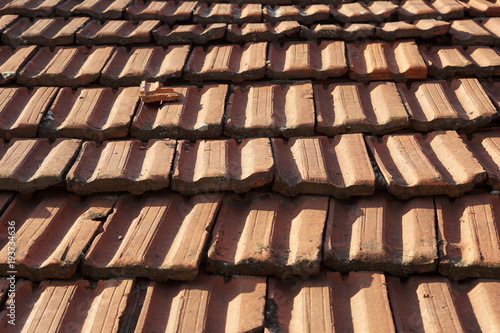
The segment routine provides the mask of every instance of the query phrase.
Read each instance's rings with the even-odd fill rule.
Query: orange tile
[[[469,9],[469,13],[475,16],[495,16],[495,17],[500,15],[500,1],[496,0],[469,0],[463,1]]]
[[[57,15],[65,17],[81,15],[87,15],[99,20],[110,19],[120,19],[124,11],[132,2],[131,0],[116,0],[111,2],[104,0],[68,0],[57,7]]]
[[[170,1],[155,1],[147,2],[139,0],[134,2],[131,6],[126,9],[125,14],[125,18],[132,20],[160,20],[165,23],[171,25],[181,21],[186,21],[190,20],[193,12],[198,2],[196,1],[184,1],[180,2]]]
[[[464,16],[464,8],[461,4],[454,0],[402,0],[399,10],[399,20],[412,21],[420,19],[437,19],[447,21],[454,18],[460,18]]]
[[[497,38],[487,30],[480,25],[478,21],[470,19],[466,20],[456,20],[451,23],[451,27],[449,32],[452,37],[452,41],[453,45],[493,45],[496,41]]]
[[[159,28],[153,31],[153,35],[157,44],[165,46],[178,43],[185,43],[204,44],[210,41],[215,40],[224,39],[226,35],[226,31],[227,25],[224,23],[213,23],[205,26],[200,24],[182,25],[176,25],[172,27],[165,25],[160,26]]]
[[[156,20],[152,20],[140,21],[136,23],[132,21],[120,20],[114,20],[110,21],[107,21],[103,24],[92,21],[76,33],[76,42],[88,46],[100,44],[117,44],[124,45],[128,44],[147,43],[151,41],[151,32],[160,25],[160,21]]]
[[[397,12],[398,6],[390,1],[373,1],[366,4],[361,2],[343,3],[337,6],[333,5],[330,5],[330,11],[333,17],[336,21],[353,23],[366,22],[381,22],[389,19],[393,13]]]
[[[447,34],[450,28],[450,23],[432,19],[423,19],[412,22],[412,24],[405,21],[401,21],[382,23],[376,34],[380,38],[388,40],[391,40],[407,38],[422,38],[426,39]]]
[[[309,40],[328,39],[336,39],[340,37],[343,32],[343,30],[341,26],[337,24],[316,24],[309,27],[305,26],[301,26],[300,36]]]
[[[247,3],[240,5],[232,3],[213,3],[211,4],[201,3],[195,10],[193,14],[193,22],[201,24],[218,23],[232,23],[236,24],[249,23],[257,23],[261,21],[262,13],[262,5],[255,3]]]
[[[324,4],[311,4],[303,7],[297,6],[277,6],[273,7],[268,5],[263,7],[263,18],[264,22],[271,22],[294,21],[309,24],[317,21],[321,21],[329,19],[330,15],[328,6]]]
[[[282,22],[270,23],[245,23],[241,25],[233,24],[228,24],[227,36],[227,40],[234,43],[239,43],[255,41],[260,42],[266,41],[275,43],[288,37],[295,37],[301,30],[301,25],[295,21],[280,21]]]

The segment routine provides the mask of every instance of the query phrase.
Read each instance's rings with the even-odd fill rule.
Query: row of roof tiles
[[[6,302],[7,309],[2,312],[0,325],[4,332],[31,331],[61,332],[74,331],[97,332],[168,332],[252,332],[256,331],[275,332],[283,330],[290,332],[314,331],[319,333],[336,331],[349,332],[443,331],[450,332],[494,332],[500,329],[500,308],[496,299],[500,296],[500,282],[492,280],[472,280],[465,283],[453,283],[443,277],[417,276],[404,280],[372,272],[352,272],[345,276],[335,272],[324,272],[312,278],[282,280],[274,278],[236,277],[226,281],[221,276],[203,275],[193,282],[167,282],[161,283],[137,281],[130,279],[101,280],[96,285],[87,280],[64,281],[45,281],[37,285],[27,281],[19,281],[16,286],[16,304],[20,303],[24,306],[16,308],[16,326],[8,325],[10,300]],[[9,281],[0,279],[3,291],[8,289]]]
[[[0,194],[0,203],[5,210],[0,219],[0,231],[6,232],[14,220],[16,231],[16,276],[36,281],[52,278],[71,278],[77,271],[94,279],[118,277],[144,277],[156,281],[173,280],[192,280],[197,276],[201,263],[206,261],[206,270],[221,275],[271,275],[282,277],[318,274],[322,264],[341,272],[375,270],[387,272],[396,276],[437,271],[453,279],[464,279],[469,277],[500,278],[500,200],[498,195],[479,193],[468,194],[453,200],[443,196],[415,198],[403,202],[382,191],[372,196],[345,200],[309,195],[288,198],[276,194],[252,192],[244,196],[235,194],[204,194],[187,198],[171,192],[151,192],[138,197],[128,194],[81,197],[58,191],[27,195],[16,195],[11,203],[13,194]],[[0,276],[8,276],[12,268],[9,260],[9,239],[0,239]]]

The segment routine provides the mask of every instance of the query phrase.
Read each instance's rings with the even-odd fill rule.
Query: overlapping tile
[[[470,19],[465,20],[456,20],[451,23],[450,33],[452,37],[452,41],[453,45],[492,45],[496,42],[499,37],[495,36],[486,29],[480,25],[478,21]],[[500,23],[500,21],[496,22]]]
[[[373,82],[366,86],[361,83],[335,83],[325,86],[318,84],[314,86],[314,96],[316,108],[316,131],[329,136],[344,133],[352,133],[366,132],[380,134],[408,127],[409,121],[405,107],[393,82]]]
[[[496,107],[496,108],[500,110],[500,81],[493,81],[485,82],[487,81],[482,81],[481,83],[485,91],[488,95],[493,103]]]
[[[104,232],[97,236],[88,251],[83,263],[82,272],[94,279],[114,277],[146,277],[155,281],[164,281],[168,279],[185,280],[191,280],[196,277],[203,250],[215,220],[222,197],[218,194],[200,195],[187,199],[178,194],[160,193],[150,193],[137,198],[131,195],[122,195],[116,204],[113,213],[109,217],[104,225]]]
[[[168,79],[181,77],[183,67],[188,55],[190,47],[189,45],[174,45],[165,49],[159,46],[143,47],[134,47],[128,52],[126,48],[118,47],[102,72],[100,81],[101,85],[117,88],[121,86],[138,86],[144,80],[163,82]]]
[[[500,16],[500,4],[498,0],[461,0],[462,3],[468,8],[471,15],[478,16]]]
[[[127,191],[134,194],[141,194],[147,191],[162,189],[168,187],[170,182],[170,170],[175,151],[175,141],[167,139],[149,140],[147,145],[138,140],[105,141],[100,145],[93,141],[86,141],[83,145],[78,158],[68,173],[66,180],[68,190],[81,195],[86,195],[99,192],[108,192]]]
[[[224,23],[214,23],[204,26],[200,24],[192,25],[176,25],[170,28],[168,25],[164,25],[153,31],[153,35],[157,43],[164,46],[178,43],[185,44],[187,43],[204,44],[210,41],[215,40],[223,39],[226,34],[227,25]]]
[[[236,44],[218,45],[209,46],[206,51],[201,47],[195,47],[191,53],[184,70],[184,79],[193,81],[212,80],[220,80],[238,82],[257,79],[264,77],[266,68],[266,53],[267,43],[247,43],[242,47]]]
[[[227,35],[227,40],[234,43],[251,42],[261,42],[266,41],[275,43],[283,39],[297,35],[301,30],[301,25],[295,21],[282,21],[274,24],[270,23],[245,23],[241,25],[233,24],[228,24]]]
[[[323,41],[318,45],[313,42],[288,42],[281,46],[274,44],[270,44],[268,58],[269,64],[267,68],[267,76],[276,79],[287,79],[308,78],[325,79],[329,77],[336,77],[344,75],[347,71],[344,42],[342,41]]]
[[[94,46],[90,49],[83,46],[77,47],[56,47],[53,51],[48,47],[41,48],[31,59],[18,75],[17,82],[23,85],[31,87],[40,85],[55,86],[68,86],[74,88],[87,85],[97,80],[100,75],[102,70],[113,52],[114,47],[104,46]]]
[[[22,66],[34,55],[37,49],[37,46],[21,46],[17,48],[13,49],[9,46],[0,46],[0,84],[5,84],[10,82],[18,76]]]
[[[79,88],[76,92],[69,88],[62,88],[50,109],[43,118],[38,132],[39,136],[54,139],[58,137],[91,139],[100,142],[112,138],[124,137],[128,135],[131,120],[139,100],[139,87],[129,87],[127,88],[120,88],[115,92],[110,88]]]
[[[398,88],[404,101],[410,116],[410,124],[412,128],[419,131],[423,131],[465,128],[471,129],[488,124],[492,119],[497,116],[497,112],[481,85],[476,79],[471,78],[457,79],[450,82],[442,81],[431,81],[415,82],[409,87],[404,84],[399,84]]]
[[[430,132],[425,138],[420,133],[414,134],[406,134],[388,135],[379,140],[375,137],[367,137],[366,141],[385,179],[388,191],[392,193],[401,199],[407,199],[414,196],[422,196],[446,194],[451,197],[458,197],[471,190],[478,183],[482,182],[486,177],[486,172],[472,154],[460,136],[454,131]]]
[[[88,46],[102,44],[117,44],[124,45],[129,44],[148,43],[151,39],[151,32],[160,25],[160,21],[156,20],[139,21],[137,24],[132,21],[122,20],[111,20],[101,24],[94,21],[89,22],[85,27],[76,33],[76,42]]]
[[[309,40],[328,39],[335,39],[340,38],[343,32],[342,27],[338,24],[330,24],[327,23],[323,24],[315,24],[310,27],[305,26],[301,24],[300,36]]]
[[[0,252],[2,256],[0,262],[0,275],[9,276],[9,271],[17,271],[16,276],[38,281],[50,278],[69,278],[75,274],[83,252],[88,246],[101,225],[101,220],[106,218],[111,212],[116,200],[116,196],[94,196],[86,199],[62,192],[46,192],[38,195],[26,196],[17,196],[0,218],[0,229],[6,236],[10,221],[15,221],[15,246],[9,243],[9,239],[5,236],[0,242]],[[8,253],[15,247],[15,266],[10,265]]]
[[[0,33],[2,33],[13,24],[19,20],[21,16],[17,15],[1,15],[0,18]]]
[[[43,116],[48,110],[57,93],[58,89],[54,87],[36,87],[31,91],[23,87],[14,87],[12,88],[0,88],[0,137],[7,140],[18,137],[36,137],[38,128]]]
[[[487,172],[488,176],[487,183],[495,190],[500,190],[500,154],[499,150],[500,144],[500,134],[496,131],[487,131],[489,132],[476,133],[472,135],[471,139],[467,141],[469,147],[472,151],[474,155],[479,161]]]
[[[355,43],[347,43],[347,49],[348,59],[350,66],[349,76],[353,79],[358,81],[367,82],[373,80],[392,80],[423,79],[427,77],[427,67],[414,40],[405,40],[392,43],[377,42]]]
[[[411,23],[404,21],[400,21],[383,23],[376,31],[376,36],[383,39],[392,40],[406,38],[424,38],[426,39],[446,34],[450,30],[451,23],[434,19],[421,19],[423,20],[418,20]]]
[[[290,5],[286,6],[282,5],[273,7],[268,5],[263,7],[263,18],[264,22],[271,22],[294,21],[309,24],[317,21],[321,21],[329,19],[330,15],[328,6],[323,4],[313,4],[303,7]]]
[[[193,22],[201,24],[218,23],[232,23],[236,24],[261,22],[262,14],[262,5],[255,3],[247,3],[240,5],[232,3],[211,3],[213,4],[200,3],[193,13]]]
[[[347,198],[354,195],[372,195],[375,187],[375,177],[365,145],[361,134],[344,134],[331,139],[326,137],[292,138],[286,142],[281,139],[273,139],[272,142],[275,161],[275,179],[273,190],[283,194],[293,196],[302,193],[328,195],[340,198]]]
[[[20,139],[16,138],[9,141],[0,143],[0,190],[5,190],[23,192],[30,192],[60,184],[64,181],[64,177],[76,157],[82,141],[75,139],[58,139],[53,143],[46,139]]]
[[[133,3],[133,0],[116,0],[111,2],[104,0],[67,0],[62,4],[57,6],[57,14],[64,17],[80,15],[88,15],[95,19],[101,20],[108,19],[120,19],[124,11],[129,5]]]
[[[269,332],[281,331],[298,332],[308,331],[321,333],[334,332],[395,332],[386,287],[385,278],[383,274],[368,272],[352,272],[345,278],[336,272],[323,272],[318,275],[305,279],[278,280],[270,277],[268,284],[267,298],[269,299],[266,311],[267,328]]]
[[[299,136],[312,136],[314,132],[314,112],[312,84],[308,81],[300,81],[289,85],[265,84],[257,84],[245,86],[234,86],[226,107],[226,123],[224,129],[225,136],[233,137],[274,137],[282,135],[286,137]]]
[[[321,258],[321,246],[323,238],[323,231],[327,215],[328,205],[328,198],[317,196],[303,196],[292,199],[273,194],[259,194],[247,196],[243,199],[235,195],[225,198],[221,207],[216,224],[213,231],[210,247],[208,251],[207,270],[222,275],[275,275],[279,277],[288,277],[294,275],[310,275],[319,273]]]
[[[158,19],[167,24],[174,24],[180,21],[186,21],[190,19],[195,8],[198,3],[197,1],[184,1],[180,2],[172,1],[155,1],[147,2],[139,0],[126,9],[125,16],[127,19],[134,20],[156,20]]]
[[[460,18],[464,16],[464,6],[454,0],[402,0],[398,11],[400,20],[408,21],[412,21],[420,19],[438,19],[446,21],[455,18]]]
[[[333,5],[330,5],[330,11],[333,17],[336,21],[353,23],[352,22],[360,23],[358,22],[381,22],[389,19],[393,13],[397,12],[398,6],[390,1],[373,1],[366,3],[356,1],[352,3],[342,3],[337,6]]]
[[[483,28],[487,30],[494,36],[496,45],[500,44],[500,18],[498,17],[488,17],[490,18],[486,18],[481,21],[481,25]]]
[[[342,33],[341,31],[340,38],[343,40],[350,41],[354,41],[360,39],[364,40],[369,39],[375,36],[376,27],[375,24],[369,23],[347,23],[343,28]]]
[[[39,16],[48,16],[54,13],[57,6],[64,2],[66,0],[19,0],[15,1],[7,0],[2,0],[0,3],[0,15],[13,14],[21,15],[30,17]]]
[[[270,142],[268,138],[245,139],[238,143],[234,140],[200,140],[195,143],[190,143],[186,141],[178,141],[171,186],[174,191],[178,191],[185,195],[191,195],[202,192],[223,191],[233,191],[239,193],[247,192],[252,188],[264,186],[272,181],[274,172],[273,166],[274,164]]]

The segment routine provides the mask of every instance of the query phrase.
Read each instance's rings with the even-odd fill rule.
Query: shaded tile
[[[303,196],[292,199],[273,194],[247,195],[244,199],[236,195],[226,197],[223,202],[212,236],[210,247],[208,251],[207,270],[214,273],[228,276],[236,274],[247,275],[274,275],[280,277],[288,277],[294,275],[309,275],[319,273],[321,258],[321,248],[323,237],[323,231],[327,215],[328,205],[328,198],[316,196]]]
[[[15,1],[7,0],[2,0],[0,3],[0,15],[11,14],[15,14],[19,15],[32,17],[41,16],[48,16],[54,13],[56,8],[66,0],[19,0]]]
[[[82,255],[97,232],[102,222],[111,211],[116,200],[116,196],[94,196],[86,199],[62,192],[46,192],[38,195],[28,196],[17,196],[0,218],[0,229],[3,235],[8,235],[9,221],[15,221],[15,265],[14,269],[9,265],[8,254],[13,248],[6,236],[0,242],[0,275],[9,276],[8,272],[13,270],[17,271],[16,276],[38,281],[50,278],[69,278],[75,274]]]
[[[386,135],[380,140],[374,137],[367,137],[366,141],[385,179],[389,191],[401,199],[407,199],[414,196],[424,196],[445,194],[451,197],[458,197],[471,190],[478,183],[482,182],[486,177],[486,172],[472,154],[460,136],[454,131],[430,132],[424,139],[420,133],[410,134]]]
[[[282,21],[275,23],[245,23],[241,25],[233,24],[229,24],[227,32],[227,40],[234,43],[252,42],[266,42],[266,41],[275,43],[288,37],[296,36],[301,30],[301,25],[295,21]]]
[[[398,6],[390,1],[373,1],[365,4],[361,2],[344,3],[337,6],[333,5],[330,5],[330,12],[335,20],[346,23],[361,22],[381,22],[389,19],[393,13],[397,12]]]
[[[139,0],[139,1],[134,2],[134,4],[126,9],[125,18],[132,20],[156,20],[158,19],[168,24],[174,24],[180,21],[186,21],[190,19],[195,8],[198,3],[197,1],[184,1],[180,2],[172,1],[155,1],[147,2]]]
[[[168,279],[185,280],[192,280],[196,277],[202,254],[214,222],[221,200],[221,196],[216,194],[200,195],[187,199],[178,194],[166,193],[150,193],[137,198],[131,195],[122,195],[115,206],[114,211],[109,217],[104,225],[104,232],[98,235],[88,251],[83,263],[82,272],[94,279],[114,277],[146,277],[155,281],[164,281]]]
[[[500,109],[500,81],[495,81],[491,82],[482,81],[481,83],[485,91],[486,92],[497,109]]]
[[[0,33],[2,33],[13,24],[19,20],[20,16],[18,15],[1,15],[0,18]]]
[[[13,49],[9,46],[0,46],[0,84],[6,84],[13,80],[18,76],[22,66],[30,60],[37,50],[37,46],[21,46],[17,48]]]
[[[134,0],[116,0],[112,1],[100,0],[68,0],[57,7],[57,14],[64,17],[83,15],[88,15],[95,19],[103,20],[106,19],[120,19],[124,11]]]
[[[268,5],[263,7],[263,18],[264,22],[273,22],[292,21],[296,21],[300,23],[312,23],[316,21],[321,21],[329,19],[330,15],[328,6],[323,4],[312,4],[304,7],[294,6],[279,6],[273,7]]]
[[[122,20],[113,20],[111,21],[107,21],[103,24],[100,24],[94,21],[89,22],[85,27],[76,33],[76,43],[88,46],[100,44],[117,44],[124,45],[128,44],[147,43],[151,41],[151,32],[160,25],[160,21],[156,20],[139,21],[137,24],[132,21]]]
[[[313,42],[287,42],[282,47],[273,43],[269,47],[268,61],[270,62],[267,68],[267,76],[274,79],[310,78],[323,79],[330,77],[336,77],[344,75],[347,71],[344,43],[343,41],[324,41],[319,45]]]
[[[469,14],[476,16],[500,16],[500,4],[498,0],[462,0],[465,6],[469,9]]]
[[[366,86],[361,83],[335,83],[325,86],[318,84],[314,85],[314,96],[316,108],[316,131],[329,136],[344,133],[352,133],[367,132],[375,134],[380,134],[408,127],[409,121],[407,113],[397,90],[396,85],[392,82],[373,82]]]
[[[481,25],[484,29],[488,30],[489,33],[493,35],[495,39],[494,43],[499,46],[500,42],[500,17],[490,17],[482,20]]]
[[[471,149],[474,155],[479,161],[488,174],[487,183],[495,190],[500,190],[500,133],[494,131],[489,132],[474,133],[471,139],[467,141],[469,149]]]
[[[224,132],[226,136],[249,137],[274,137],[282,135],[286,137],[299,136],[312,136],[314,132],[314,111],[312,86],[310,81],[300,81],[290,85],[260,84],[241,86],[234,86],[226,107],[226,111]]]
[[[460,18],[464,16],[464,8],[461,4],[454,0],[402,0],[399,9],[399,19],[401,20],[412,21],[420,19],[437,19],[446,21],[455,18]]]
[[[401,21],[382,23],[375,33],[377,37],[388,40],[392,40],[406,38],[424,38],[426,39],[447,34],[451,25],[449,22],[440,21],[435,19],[423,19],[409,23],[405,21]]]
[[[369,38],[374,37],[376,29],[375,24],[359,23],[347,23],[344,27],[340,35],[341,39],[348,41],[354,41],[358,39],[362,39],[364,40]]]
[[[0,88],[0,137],[8,140],[12,138],[21,137],[36,137],[38,128],[43,116],[50,106],[57,93],[58,88],[52,87],[36,87],[31,91],[23,87],[17,88]]]
[[[56,86],[68,86],[74,88],[87,85],[97,80],[100,75],[102,70],[113,52],[114,47],[98,46],[94,46],[90,49],[83,46],[77,47],[56,47],[53,51],[48,47],[41,48],[31,59],[18,75],[17,82],[30,87],[39,85]]]
[[[202,192],[223,191],[233,191],[239,193],[247,192],[252,188],[264,186],[272,181],[274,171],[273,167],[274,163],[269,139],[265,138],[245,139],[238,143],[234,140],[199,140],[192,144],[187,141],[179,141],[175,157],[171,188],[185,195],[191,195]]]
[[[132,118],[139,100],[139,87],[130,87],[126,88],[120,88],[115,92],[110,88],[79,88],[76,92],[69,88],[61,88],[50,110],[50,115],[46,114],[40,125],[39,136],[54,139],[58,137],[91,139],[100,142],[107,139],[127,136]]]
[[[497,38],[487,30],[480,25],[476,20],[469,19],[467,20],[456,20],[451,23],[451,27],[449,32],[452,37],[452,41],[453,45],[493,45],[498,37]]]
[[[236,24],[247,23],[255,23],[261,21],[262,13],[262,5],[255,3],[247,3],[240,5],[232,3],[211,3],[213,4],[200,3],[193,13],[193,22],[202,24],[217,23],[232,23]]]
[[[272,139],[272,143],[275,162],[275,179],[273,190],[283,194],[293,196],[302,193],[328,195],[340,198],[347,198],[353,195],[373,195],[375,184],[375,177],[365,145],[361,134],[344,134],[331,139],[326,137],[292,138],[286,142],[281,139]]]
[[[176,25],[171,27],[164,25],[153,31],[153,35],[157,43],[164,46],[177,43],[185,44],[189,44],[193,43],[198,44],[204,44],[212,40],[225,39],[227,25],[224,23],[213,23],[205,26],[200,24],[192,25]]]
[[[86,141],[83,145],[78,158],[68,173],[66,179],[68,191],[74,192],[80,195],[88,195],[92,193],[127,191],[134,194],[141,194],[147,191],[162,189],[169,186],[169,176],[176,145],[174,140],[162,139],[164,140],[150,140],[147,145],[138,140],[105,141],[100,145],[93,141]]]

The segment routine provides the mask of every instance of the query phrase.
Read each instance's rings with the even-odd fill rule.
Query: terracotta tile
[[[139,87],[129,87],[127,88],[120,88],[115,92],[110,88],[80,88],[74,92],[71,88],[62,88],[51,107],[51,113],[45,115],[40,125],[39,136],[54,139],[58,137],[90,139],[101,142],[108,139],[127,136],[132,118],[139,100]]]
[[[375,183],[375,177],[363,139],[362,134],[347,134],[330,139],[326,137],[292,138],[286,143],[281,139],[273,139],[272,142],[275,161],[275,179],[273,190],[286,195],[294,196],[301,193],[328,195],[340,198],[347,198],[353,195],[369,195],[373,194]]]
[[[104,0],[68,0],[57,7],[57,14],[64,17],[80,15],[88,15],[95,19],[101,20],[108,19],[120,19],[124,11],[129,5],[133,3],[133,0],[116,0],[111,2]]]
[[[269,279],[267,295],[269,301],[266,309],[268,328],[267,332],[285,331],[294,332],[395,332],[383,274],[368,272],[352,272],[346,277],[342,277],[338,272],[324,272],[308,279],[279,280],[273,277]]]
[[[446,194],[451,197],[458,197],[471,190],[478,183],[482,182],[486,177],[486,172],[472,154],[460,136],[454,131],[430,132],[424,139],[420,133],[414,134],[386,135],[380,141],[374,137],[367,137],[366,141],[385,179],[389,191],[401,199],[407,199],[414,196],[422,196]]]
[[[341,28],[338,24],[315,24],[309,28],[306,26],[301,26],[300,36],[309,40],[326,39],[339,39],[343,32],[342,26]]]
[[[0,88],[0,137],[8,140],[18,137],[36,137],[38,127],[44,114],[49,108],[59,89],[51,87],[37,87],[30,91],[26,88],[22,87],[16,88]]]
[[[0,46],[0,84],[6,84],[15,79],[22,66],[36,53],[37,47],[35,46],[23,46],[13,49],[9,46]]]
[[[375,36],[376,27],[375,24],[359,23],[351,23],[353,24],[347,23],[344,27],[340,35],[341,39],[348,41],[354,41],[358,39],[368,39]]]
[[[399,19],[401,20],[412,21],[420,19],[437,19],[446,21],[455,18],[460,18],[464,16],[464,7],[455,0],[402,0],[399,9]]]
[[[330,5],[330,11],[334,19],[341,22],[354,22],[358,23],[363,22],[381,22],[389,19],[393,13],[397,12],[398,6],[390,1],[374,1],[364,4],[361,2],[357,2],[341,4],[338,6]]]
[[[226,197],[223,202],[213,232],[207,259],[207,270],[214,273],[224,275],[274,275],[280,277],[288,277],[294,275],[309,275],[319,273],[321,258],[321,248],[328,207],[328,198],[316,196],[303,196],[291,199],[274,194],[247,195],[244,199],[236,195]]]
[[[177,43],[185,44],[186,43],[205,44],[210,41],[217,40],[225,38],[227,25],[224,23],[215,23],[213,24],[209,24],[205,26],[199,24],[195,25],[178,25],[171,27],[164,25],[153,31],[153,35],[157,43],[164,46]]]
[[[32,17],[37,16],[48,16],[54,13],[55,9],[66,0],[19,0],[15,1],[7,0],[2,0],[0,3],[0,15],[13,14]]]
[[[317,21],[321,21],[329,19],[330,15],[328,6],[323,4],[312,4],[304,7],[294,6],[279,6],[275,7],[269,6],[263,6],[263,18],[264,22],[296,21],[300,23],[312,23]]]
[[[265,138],[245,139],[239,143],[234,140],[200,140],[191,144],[187,141],[179,141],[174,164],[174,169],[171,188],[185,195],[191,195],[202,192],[223,191],[233,191],[239,193],[247,192],[252,188],[264,186],[272,181],[274,172],[273,167],[274,163],[269,139]]]
[[[351,79],[366,82],[373,80],[393,80],[422,79],[427,78],[427,67],[414,40],[406,40],[392,43],[376,42],[370,42],[359,44],[351,43],[347,44],[347,51],[350,68],[349,75]]]
[[[334,83],[327,86],[319,85],[314,85],[314,94],[316,109],[316,131],[329,136],[344,133],[352,133],[367,132],[375,134],[380,134],[408,127],[409,121],[407,113],[397,90],[396,85],[392,82],[373,82],[366,86],[361,83]]]
[[[464,0],[464,1],[469,9],[469,14],[476,16],[500,16],[500,2],[497,0]]]
[[[262,5],[255,3],[247,3],[240,5],[232,3],[211,3],[213,4],[200,3],[193,13],[193,22],[202,24],[217,23],[232,23],[236,24],[249,23],[256,23],[261,22],[262,14]]]
[[[31,192],[63,183],[65,174],[75,159],[81,144],[81,140],[69,139],[58,139],[52,143],[47,139],[21,139],[15,138],[6,143],[0,143],[0,190],[5,190],[23,192]]]
[[[347,67],[345,55],[344,41],[324,41],[319,45],[313,42],[287,42],[281,47],[275,44],[270,44],[268,59],[270,63],[267,68],[267,76],[274,79],[316,78],[321,80],[330,77],[336,77],[341,76],[347,73]]]
[[[451,23],[450,33],[452,37],[452,43],[455,45],[493,45],[496,39],[489,31],[485,29],[475,20],[470,19],[468,20],[456,20]]]
[[[2,33],[13,24],[19,20],[20,16],[18,15],[1,15],[0,18],[0,33]]]
[[[491,17],[482,20],[481,25],[483,28],[487,30],[492,34],[495,39],[494,43],[499,46],[500,42],[500,17]]]
[[[500,134],[495,131],[491,131],[492,132],[475,133],[470,140],[467,141],[469,147],[472,151],[474,155],[479,161],[488,174],[488,178],[487,183],[495,190],[500,190],[500,171],[499,167],[500,163],[500,154],[498,150],[500,146]]]
[[[193,81],[210,80],[230,80],[234,82],[240,82],[262,78],[265,74],[267,43],[248,43],[243,46],[233,44],[209,46],[206,51],[201,47],[195,47],[192,52],[186,64],[184,72],[184,79]]]
[[[273,23],[246,23],[241,25],[231,24],[228,25],[227,36],[228,41],[235,43],[249,42],[253,41],[258,42],[262,42],[267,41],[275,43],[288,37],[295,37],[301,30],[301,25],[295,21],[284,21],[271,24]]]
[[[1,303],[3,307],[7,299],[11,297],[8,296],[9,291],[9,287],[11,283],[11,281],[6,279],[7,278],[4,278],[0,279],[0,303]],[[0,324],[1,326],[1,321]]]
[[[122,20],[114,20],[110,21],[107,21],[103,24],[92,21],[82,29],[76,33],[76,43],[83,44],[89,47],[93,45],[102,44],[119,44],[121,45],[143,43],[149,43],[151,39],[151,32],[160,25],[160,21],[154,20],[139,21],[137,24],[132,21]]]
[[[315,116],[312,86],[310,81],[299,81],[290,85],[260,84],[234,87],[227,104],[226,110],[224,134],[231,137],[270,137],[283,136],[287,137],[298,136],[310,136],[314,135]]]
[[[158,19],[166,23],[171,25],[181,21],[187,21],[191,19],[192,13],[198,3],[197,1],[183,1],[179,2],[173,1],[157,1],[145,2],[140,0],[133,3],[134,4],[126,9],[125,18],[132,20],[154,20]]]
[[[0,214],[2,214],[8,206],[12,200],[15,194],[13,193],[15,192],[0,192]],[[0,298],[0,303],[1,301],[1,296]]]
[[[15,267],[17,278],[22,277],[37,281],[52,278],[69,278],[75,274],[82,254],[89,245],[101,224],[101,220],[111,213],[112,208],[116,200],[116,196],[96,196],[86,199],[62,192],[47,192],[32,196],[17,196],[0,218],[0,229],[6,236],[10,221],[15,221],[16,235]],[[0,242],[0,252],[2,256],[0,260],[0,275],[5,276],[12,270],[8,263],[9,241],[5,236]]]
[[[431,81],[415,82],[409,87],[404,84],[399,84],[398,88],[407,108],[410,118],[410,122],[411,128],[421,131],[427,131],[445,129],[455,129],[462,128],[473,129],[479,126],[487,125],[497,113],[496,109],[490,101],[486,93],[477,79],[472,78],[468,79],[456,79],[448,83],[444,80],[440,81]]]
[[[382,23],[380,27],[376,32],[377,37],[388,40],[392,40],[406,38],[424,38],[426,39],[447,34],[450,28],[451,23],[432,19],[423,19],[410,23],[402,21]]]
[[[150,282],[135,331],[136,333],[147,332],[258,332],[263,331],[266,285],[265,278],[253,277],[234,277],[226,282],[222,276],[202,275],[194,282],[186,283],[174,282],[160,283]]]
[[[114,47],[99,46],[95,46],[90,49],[83,46],[77,47],[56,47],[53,51],[48,47],[41,48],[20,72],[17,81],[20,84],[31,87],[39,85],[56,86],[68,86],[73,88],[90,84],[98,79],[101,71],[110,57],[113,51]]]
[[[169,175],[175,151],[175,141],[167,139],[149,140],[147,145],[138,140],[106,141],[99,145],[93,141],[86,141],[83,145],[78,158],[66,176],[68,191],[74,192],[80,195],[88,195],[92,193],[127,191],[134,194],[141,194],[147,191],[162,189],[169,186]]]
[[[187,58],[190,47],[189,45],[174,45],[165,49],[159,46],[143,47],[134,47],[128,52],[126,48],[118,47],[102,72],[100,84],[106,86],[110,86],[116,88],[123,86],[139,86],[143,80],[163,82],[171,78],[180,78],[184,64]]]
[[[227,85],[220,84],[206,85],[200,90],[195,86],[174,86],[170,87],[179,94],[179,101],[160,104],[156,103],[140,104],[130,130],[132,136],[144,140],[167,137],[172,138],[185,138],[193,141],[204,138],[217,137],[222,134],[222,124],[224,113],[224,103],[228,89]]]
[[[487,82],[483,81],[481,83],[486,92],[497,109],[500,109],[500,81]]]

